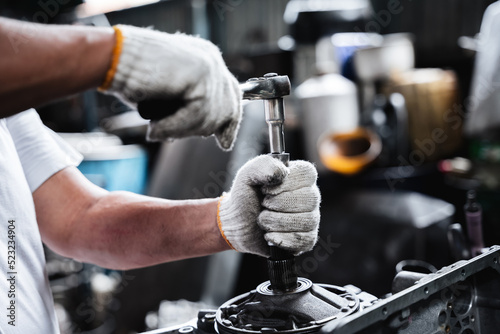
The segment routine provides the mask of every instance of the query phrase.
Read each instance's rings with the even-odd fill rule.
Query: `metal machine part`
[[[328,285],[317,285],[304,278],[299,278],[298,286],[295,290],[277,295],[271,288],[269,281],[262,283],[255,290],[232,299],[228,301],[220,307],[216,314],[217,327],[219,334],[246,334],[259,332],[263,333],[280,332],[294,333],[316,331],[326,323],[335,319],[340,319],[359,310],[361,306],[359,298],[353,293],[344,288]]]
[[[403,290],[383,300],[379,300],[362,312],[358,312],[352,316],[337,322],[330,322],[322,328],[321,333],[347,334],[352,333],[414,333],[425,334],[430,333],[482,334],[497,333],[500,323],[500,246],[493,246],[486,252],[468,261],[459,261],[434,273],[426,275]]]
[[[183,326],[153,331],[148,334],[215,334],[303,333],[344,334],[364,333],[377,334],[492,334],[497,333],[500,326],[500,246],[492,246],[482,254],[467,261],[460,261],[427,275],[401,272],[395,279],[402,281],[394,285],[400,288],[386,299],[379,299],[352,286],[348,286],[341,288],[329,285],[309,284],[307,280],[299,279],[300,284],[307,289],[294,293],[280,295],[275,304],[267,304],[268,282],[261,284],[256,290],[229,300],[216,311],[200,311],[198,318]],[[276,327],[268,326],[266,320],[284,316]],[[307,315],[311,318],[308,323],[303,315],[300,310],[307,310]],[[314,311],[317,305],[322,305],[319,312]],[[252,308],[241,308],[245,304]],[[314,297],[321,299],[320,304]]]

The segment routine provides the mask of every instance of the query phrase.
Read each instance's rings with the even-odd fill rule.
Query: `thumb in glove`
[[[320,217],[319,212],[320,195],[316,183],[317,174],[313,165],[304,161],[291,161],[289,168],[277,159],[263,155],[248,162],[239,170],[235,178],[230,192],[225,194],[219,201],[218,214],[218,222],[221,233],[231,247],[242,252],[251,253],[266,257],[269,257],[269,243],[287,250],[297,255],[312,248],[316,242]]]
[[[153,116],[149,126],[147,136],[149,140],[155,141],[192,136],[206,136],[215,135],[219,146],[226,150],[232,149],[241,119],[241,93],[237,81],[227,68],[217,47],[209,41],[196,37],[183,34],[171,34],[130,26],[120,25],[114,27],[117,39],[112,64],[105,81],[99,89],[104,92],[114,94],[133,106],[142,101],[154,100],[175,101],[179,109],[173,114],[163,118],[164,110],[158,110],[160,117]]]

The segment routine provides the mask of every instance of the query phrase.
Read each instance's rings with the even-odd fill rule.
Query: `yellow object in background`
[[[349,175],[356,174],[376,160],[380,153],[382,148],[381,140],[375,133],[365,128],[356,128],[354,131],[341,133],[326,134],[318,141],[318,150],[321,161],[328,169],[342,174]]]

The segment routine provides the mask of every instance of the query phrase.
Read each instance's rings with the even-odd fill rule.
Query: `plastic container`
[[[78,168],[91,182],[109,191],[123,190],[141,194],[145,191],[147,180],[148,154],[146,150],[139,145],[123,145],[120,139],[115,136],[102,133],[82,133],[68,134],[59,134],[72,146],[82,154],[84,158]]]
[[[305,141],[306,157],[309,160],[317,164],[318,172],[323,172],[327,170],[320,160],[317,148],[318,141],[322,135],[327,134],[344,133],[353,131],[358,127],[359,121],[359,111],[357,97],[357,90],[354,83],[339,74],[331,73],[309,79],[295,89],[295,94],[299,102]]]

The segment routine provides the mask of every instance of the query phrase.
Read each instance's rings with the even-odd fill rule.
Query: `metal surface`
[[[269,132],[270,152],[275,154],[276,153],[280,154],[285,152],[284,133],[283,124],[284,126],[284,112],[283,99],[273,99],[265,101],[265,117],[269,128]]]
[[[290,94],[291,86],[288,76],[280,76],[275,73],[269,73],[259,78],[252,78],[248,80],[244,83],[239,85],[243,93],[243,99],[248,100],[260,100],[281,98],[282,97]]]
[[[405,275],[403,284],[410,286],[384,299],[378,299],[352,286],[341,288],[325,285],[312,284],[328,290],[332,288],[341,290],[330,290],[338,295],[343,295],[338,291],[344,291],[354,295],[355,299],[359,301],[359,307],[347,309],[347,315],[328,319],[326,324],[322,321],[300,328],[278,330],[265,327],[259,329],[232,324],[238,317],[224,319],[224,308],[238,307],[238,303],[245,301],[252,303],[252,296],[268,293],[268,282],[264,283],[255,290],[226,302],[218,311],[205,312],[201,315],[201,319],[207,316],[201,328],[199,319],[198,326],[192,327],[192,331],[196,334],[216,333],[216,328],[219,334],[293,333],[352,334],[358,333],[383,334],[395,333],[402,334],[496,334],[500,325],[500,246],[493,246],[483,254],[467,261],[460,261],[425,276],[415,275],[416,282],[412,284],[408,280],[409,276]],[[286,300],[277,300],[272,308],[260,308],[268,312],[260,320],[270,315],[272,310],[281,308],[293,312],[293,308],[303,309],[306,303],[292,305]],[[177,327],[153,332],[160,334],[178,334],[181,327]],[[338,298],[323,297],[323,301],[337,301],[337,305],[342,305]],[[311,307],[311,314],[321,318],[324,314],[314,312]],[[214,317],[223,325],[215,325]],[[295,294],[284,294],[288,296]]]
[[[263,77],[250,79],[239,87],[243,93],[243,99],[252,100],[263,100],[264,104],[266,124],[268,124],[269,134],[270,152],[271,156],[280,160],[287,166],[289,161],[289,156],[285,151],[284,132],[285,112],[283,100],[283,96],[290,94],[291,86],[288,76],[280,76],[275,73],[267,73]],[[297,277],[294,256],[288,252],[280,249],[271,244],[271,255],[267,262],[268,266],[268,270],[271,286],[275,292],[285,292],[297,289]]]
[[[285,153],[284,132],[285,111],[282,97],[290,94],[291,86],[288,76],[280,76],[275,73],[267,73],[263,77],[250,79],[239,86],[243,93],[243,99],[248,100],[264,100],[265,115],[266,121],[269,127],[270,154],[280,154]]]
[[[217,327],[219,334],[243,334],[272,332],[291,333],[300,333],[316,331],[323,325],[329,321],[346,317],[360,309],[360,301],[355,294],[344,288],[328,285],[319,285],[300,277],[297,289],[288,293],[277,294],[271,289],[269,281],[263,283],[255,290],[229,300],[219,308],[216,314]]]
[[[343,334],[360,333],[417,333],[421,334],[442,333],[470,334],[479,333],[484,334],[497,333],[500,323],[500,246],[492,246],[489,251],[468,261],[460,261],[425,277],[412,286],[383,300],[379,300],[372,306],[363,311],[336,322],[331,322],[322,328],[321,333]]]

